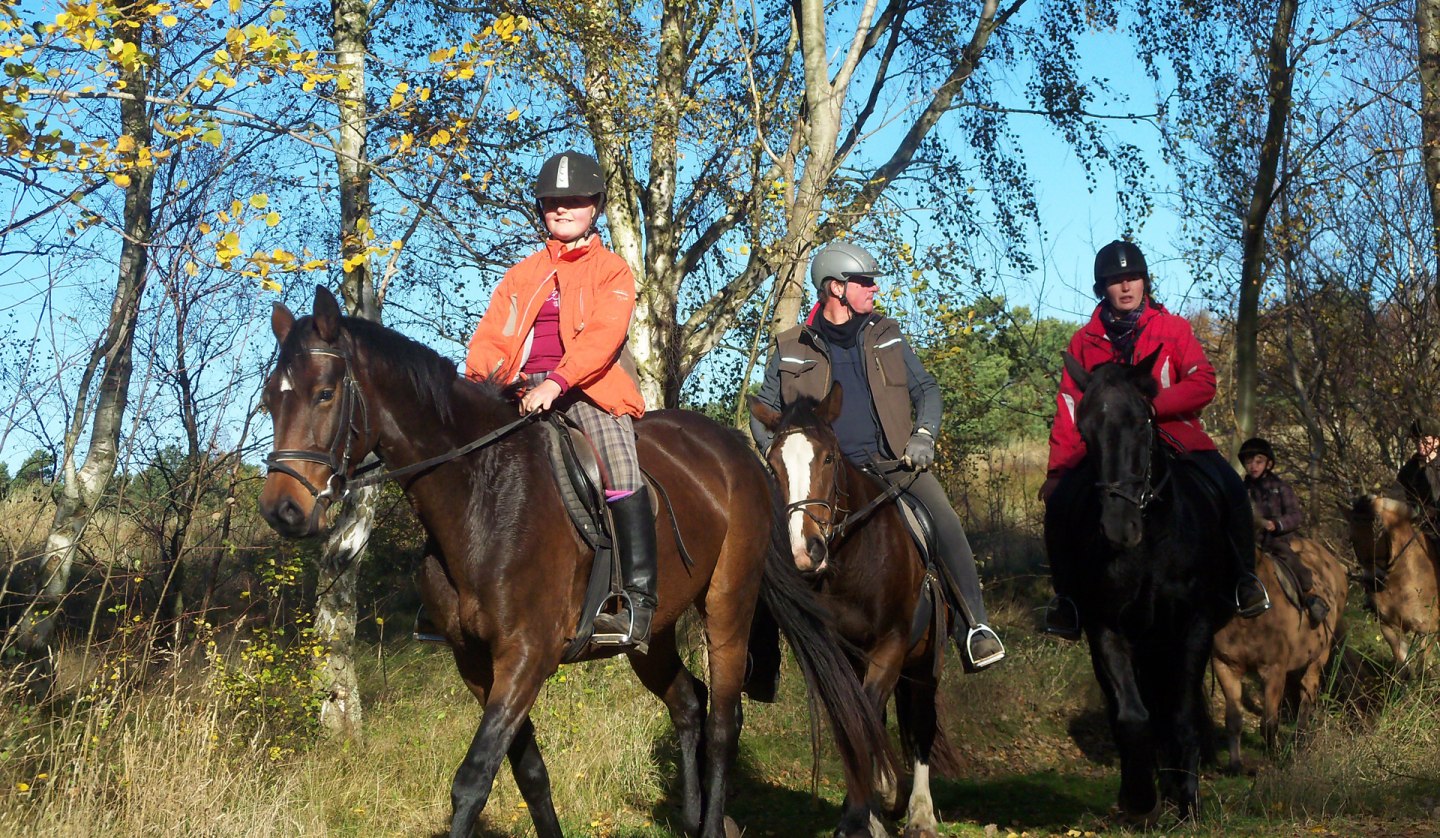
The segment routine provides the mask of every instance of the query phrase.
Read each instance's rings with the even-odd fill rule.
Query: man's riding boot
[[[656,605],[656,542],[654,516],[651,509],[648,487],[642,488],[610,504],[613,522],[616,548],[625,593],[620,609],[614,614],[601,614],[595,619],[593,639],[597,642],[619,645],[632,645],[642,654],[647,653],[653,612]]]
[[[1068,640],[1079,640],[1082,635],[1078,609],[1074,601],[1067,597],[1056,595],[1046,606],[1044,632]]]

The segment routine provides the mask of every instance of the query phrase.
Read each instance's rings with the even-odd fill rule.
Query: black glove
[[[934,461],[934,438],[926,431],[916,431],[907,442],[902,460],[906,466],[918,470],[926,470]]]

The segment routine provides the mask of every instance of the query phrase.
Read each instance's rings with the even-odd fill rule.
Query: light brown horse
[[[1365,574],[1363,579],[1382,634],[1392,650],[1397,671],[1405,670],[1415,652],[1415,670],[1423,671],[1440,625],[1440,601],[1435,546],[1413,519],[1413,511],[1408,503],[1367,493],[1354,500],[1349,517],[1352,546]]]
[[[302,538],[325,529],[328,508],[355,484],[376,480],[357,476],[355,464],[373,451],[402,481],[429,538],[419,584],[426,609],[449,640],[461,676],[484,709],[483,718],[452,785],[450,838],[470,838],[506,757],[540,837],[562,837],[530,712],[544,682],[558,668],[582,607],[593,555],[567,520],[540,426],[519,416],[512,392],[456,376],[454,363],[399,334],[367,321],[342,317],[333,295],[318,287],[312,316],[299,319],[277,304],[271,319],[280,354],[262,395],[275,425],[275,448],[259,505],[267,521],[282,535]],[[748,644],[757,604],[762,602],[791,642],[810,690],[828,714],[850,787],[868,788],[873,764],[887,765],[888,742],[814,597],[782,552],[784,540],[777,494],[770,476],[736,432],[689,411],[655,411],[635,423],[640,462],[669,498],[657,514],[659,595],[648,654],[628,653],[638,679],[667,705],[678,739],[682,829],[715,838],[734,828],[724,816],[730,768],[737,754]],[[704,622],[710,682],[708,687],[688,671],[677,649],[675,623],[693,605]],[[868,835],[869,811],[862,805],[844,813],[839,833]],[[618,654],[616,647],[590,648],[588,658]],[[675,533],[679,532],[693,565],[683,562]]]
[[[1306,610],[1298,607],[1282,595],[1274,559],[1263,551],[1258,551],[1256,570],[1267,590],[1276,593],[1272,608],[1254,619],[1232,621],[1215,635],[1211,662],[1226,702],[1225,718],[1229,744],[1229,771],[1238,773],[1243,767],[1240,745],[1243,722],[1241,707],[1243,677],[1248,673],[1257,673],[1263,686],[1261,729],[1267,748],[1273,750],[1278,738],[1280,706],[1289,686],[1298,687],[1297,735],[1304,730],[1320,688],[1322,672],[1334,648],[1336,633],[1347,599],[1347,582],[1344,568],[1337,557],[1323,545],[1311,539],[1292,537],[1289,543],[1314,576],[1314,592],[1331,607],[1323,623],[1313,625]]]
[[[945,605],[934,585],[936,613],[915,634],[913,622],[927,583],[927,569],[902,519],[895,493],[851,463],[841,452],[832,424],[842,407],[843,389],[837,383],[822,402],[802,397],[778,412],[752,397],[750,411],[775,437],[766,456],[778,480],[787,511],[790,554],[796,566],[810,577],[831,612],[842,635],[858,649],[853,661],[877,713],[882,713],[894,693],[901,741],[913,763],[912,788],[906,810],[905,838],[935,838],[939,828],[929,782],[931,767],[951,774],[960,766],[938,723],[936,699],[947,639]],[[880,773],[876,794],[887,808],[895,809],[896,782],[892,774]],[[892,477],[903,485],[904,475]]]

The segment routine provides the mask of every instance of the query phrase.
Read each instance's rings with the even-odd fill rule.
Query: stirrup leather
[[[1269,610],[1272,604],[1268,591],[1255,573],[1249,573],[1236,584],[1234,595],[1234,603],[1237,614],[1243,618],[1251,618],[1259,615]],[[1253,580],[1263,596],[1263,602],[1242,610],[1240,599],[1240,590],[1247,580]]]

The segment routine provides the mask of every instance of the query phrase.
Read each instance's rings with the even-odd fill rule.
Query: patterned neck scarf
[[[1147,302],[1142,301],[1141,305],[1134,310],[1124,314],[1115,312],[1108,303],[1103,305],[1100,312],[1101,322],[1112,345],[1115,349],[1118,360],[1128,364],[1135,362],[1133,356],[1137,340],[1141,330],[1137,325],[1147,306]]]

